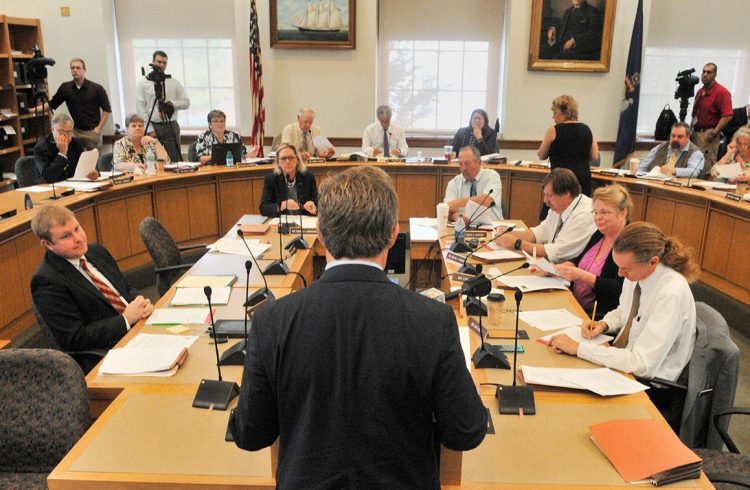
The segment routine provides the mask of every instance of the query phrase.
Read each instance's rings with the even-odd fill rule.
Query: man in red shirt
[[[692,140],[703,152],[705,157],[705,164],[704,169],[707,175],[716,161],[721,138],[722,129],[730,122],[733,116],[731,94],[724,86],[715,81],[717,73],[717,65],[713,63],[708,63],[703,67],[701,79],[703,86],[696,95],[693,106],[691,127],[693,127]]]

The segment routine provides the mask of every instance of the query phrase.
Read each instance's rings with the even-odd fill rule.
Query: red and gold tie
[[[122,314],[126,307],[126,305],[122,300],[115,290],[114,290],[94,274],[92,273],[87,264],[85,258],[81,258],[80,263],[81,267],[86,273],[95,285],[103,295],[106,300],[111,304],[118,314]]]

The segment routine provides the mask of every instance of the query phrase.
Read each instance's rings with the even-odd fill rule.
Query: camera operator
[[[692,140],[703,152],[705,156],[705,171],[708,175],[716,161],[723,128],[731,121],[733,114],[731,95],[727,89],[716,81],[717,67],[716,63],[707,63],[703,68],[701,78],[703,86],[697,93],[694,101],[692,115]]]
[[[165,73],[167,68],[168,58],[164,51],[154,51],[152,58],[152,73],[139,81],[137,89],[137,100],[136,105],[137,113],[142,116],[145,121],[149,121],[149,116],[156,100],[156,105],[150,119],[157,138],[166,149],[171,161],[176,162],[182,161],[180,142],[180,129],[177,119],[177,111],[187,109],[191,103],[181,83]],[[161,87],[165,87],[164,93],[161,93]]]
[[[102,147],[102,130],[112,111],[107,93],[104,87],[85,78],[86,68],[85,61],[77,57],[70,60],[70,69],[73,80],[62,83],[48,104],[53,110],[58,108],[62,103],[66,103],[69,112],[75,123],[74,130],[74,135],[82,141],[86,150],[97,148],[101,153]]]

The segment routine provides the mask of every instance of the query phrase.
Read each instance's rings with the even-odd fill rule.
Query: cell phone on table
[[[497,348],[502,352],[510,352],[512,353],[514,349],[514,344],[497,344]],[[519,344],[518,347],[517,352],[520,353],[524,353],[524,348],[523,346]]]

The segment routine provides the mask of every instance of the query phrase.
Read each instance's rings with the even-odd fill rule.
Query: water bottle
[[[459,208],[457,212],[457,218],[455,224],[455,241],[460,242],[464,240],[466,225],[463,218],[464,212],[464,208]]]
[[[234,167],[234,160],[233,153],[230,151],[229,150],[226,154],[226,165],[229,169],[230,168]]]
[[[156,159],[155,151],[152,145],[146,148],[146,175],[153,176],[157,174]]]

